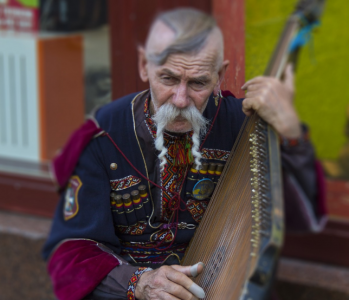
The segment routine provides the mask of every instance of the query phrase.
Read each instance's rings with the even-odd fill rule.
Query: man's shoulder
[[[242,110],[242,104],[243,98],[237,98],[230,93],[224,92],[222,94],[222,99],[221,106],[219,114],[218,123],[219,121],[220,126],[227,127],[231,128],[234,132],[234,134],[238,132],[244,121],[246,117]]]
[[[124,123],[128,121],[132,115],[132,110],[131,104],[134,98],[141,93],[137,92],[122,97],[111,102],[99,108],[98,109],[93,116],[101,128],[107,131],[111,128],[116,128],[114,127]]]
[[[240,108],[241,110],[242,106],[242,102],[244,98],[236,98],[234,94],[233,94],[229,91],[223,91],[222,93],[223,97],[222,97],[224,105],[229,108],[234,109],[234,110]]]
[[[224,91],[223,93],[222,91],[222,100],[221,104],[220,115],[221,117],[225,117],[232,121],[236,121],[240,122],[245,116],[242,110],[242,104],[243,98],[236,98],[232,93],[228,91]]]
[[[236,98],[232,93],[228,91],[222,92],[222,97],[219,105],[217,100],[211,95],[210,100],[209,98],[208,104],[204,113],[204,116],[209,119],[213,119],[217,113],[217,109],[219,108],[218,118],[221,122],[232,121],[239,119],[246,117],[245,116],[242,111],[242,102],[243,98]]]
[[[96,112],[95,116],[98,121],[109,117],[112,115],[118,114],[122,114],[129,108],[132,101],[138,93],[138,92],[130,94],[129,94],[113,101],[98,108]]]

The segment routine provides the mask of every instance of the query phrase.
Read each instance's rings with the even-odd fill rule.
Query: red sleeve
[[[55,181],[60,188],[64,188],[73,172],[81,154],[84,149],[94,136],[103,132],[102,128],[99,128],[97,123],[91,119],[89,119],[78,129],[72,133],[64,147],[61,150],[55,157],[52,162],[51,169],[52,167],[52,175]]]
[[[48,271],[51,277],[54,291],[58,299],[63,300],[77,300],[81,299],[93,291],[108,274],[112,270],[116,267],[125,263],[110,251],[110,252],[103,251],[97,242],[91,240],[75,239],[65,241],[59,245],[50,258],[48,264]]]

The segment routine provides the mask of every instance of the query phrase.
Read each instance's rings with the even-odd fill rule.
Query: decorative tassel
[[[187,164],[192,164],[194,159],[193,158],[191,150],[192,146],[190,140],[189,142],[188,138],[187,136],[186,143],[185,147],[187,156],[186,159],[187,157],[186,161],[187,159]]]
[[[190,164],[194,161],[191,150],[192,145],[191,144],[191,140],[186,136],[187,137],[183,140],[176,140],[174,144],[174,151],[175,149],[174,156],[174,166],[179,167],[184,167],[189,164]]]

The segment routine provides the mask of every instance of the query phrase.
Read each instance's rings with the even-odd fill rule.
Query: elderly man
[[[51,232],[44,249],[44,255],[48,260],[48,268],[57,298],[62,299],[195,299],[204,298],[204,291],[189,278],[196,275],[204,268],[202,263],[187,267],[178,265],[205,211],[211,194],[194,195],[192,179],[196,182],[205,176],[206,169],[213,170],[217,179],[234,143],[245,116],[255,111],[278,131],[286,143],[291,139],[294,147],[283,145],[283,163],[291,180],[284,182],[292,187],[287,194],[293,199],[289,209],[298,215],[297,201],[307,207],[293,229],[314,229],[317,225],[315,210],[316,189],[313,152],[312,148],[305,138],[297,114],[292,106],[293,94],[292,71],[287,69],[284,83],[272,78],[258,77],[246,83],[242,88],[247,91],[244,101],[234,98],[230,92],[221,92],[220,87],[229,63],[223,56],[224,49],[222,33],[211,16],[193,9],[178,9],[160,14],[153,23],[144,48],[139,48],[139,71],[142,81],[149,82],[150,90],[126,96],[99,109],[92,120],[75,133],[55,163],[57,178],[63,189]]]

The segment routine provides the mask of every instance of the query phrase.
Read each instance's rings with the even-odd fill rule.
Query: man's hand
[[[245,83],[242,87],[243,90],[247,91],[245,98],[242,104],[244,113],[249,117],[255,110],[261,118],[274,127],[279,134],[287,138],[299,138],[301,135],[301,128],[298,116],[293,105],[294,88],[292,66],[288,65],[285,71],[285,78],[283,82],[275,78],[262,76],[254,78]]]
[[[140,300],[173,300],[177,299],[186,300],[195,300],[206,297],[203,289],[193,282],[188,276],[194,277],[201,273],[204,268],[204,264],[199,263],[193,266],[181,266],[177,265],[169,266],[163,266],[158,269],[146,272],[142,274],[136,286],[135,297]]]

